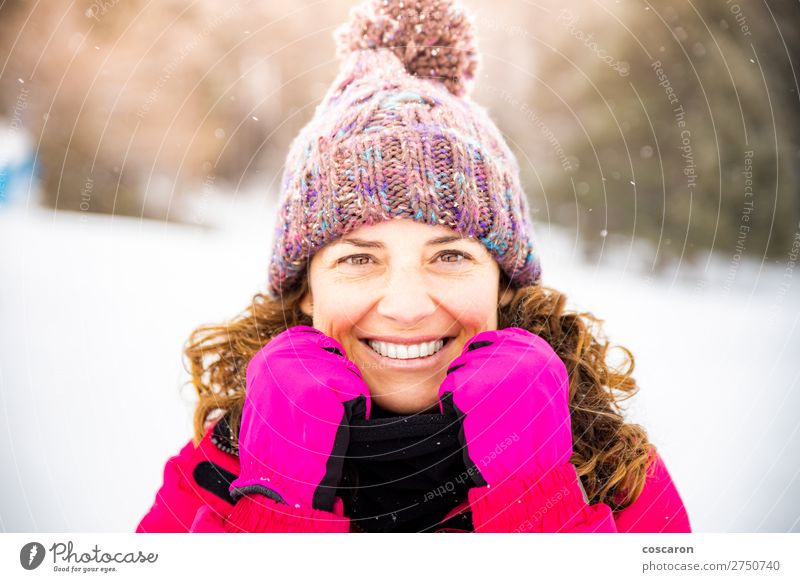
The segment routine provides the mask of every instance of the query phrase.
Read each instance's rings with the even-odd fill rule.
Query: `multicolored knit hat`
[[[515,287],[539,282],[541,269],[533,247],[533,232],[525,196],[520,186],[518,163],[486,111],[465,95],[478,67],[472,19],[454,0],[369,0],[351,10],[350,21],[336,30],[337,52],[343,61],[339,74],[308,123],[292,143],[285,165],[268,289],[274,299],[295,288],[313,255],[325,245],[359,227],[403,217],[432,225],[443,225],[484,244]]]

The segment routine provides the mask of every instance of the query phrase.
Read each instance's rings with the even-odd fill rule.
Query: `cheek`
[[[314,326],[333,338],[349,330],[361,320],[366,312],[368,303],[354,294],[346,294],[336,293],[329,296],[331,298],[319,303],[315,302],[314,319]]]
[[[497,289],[489,285],[478,285],[450,293],[449,292],[443,304],[452,316],[464,325],[470,327],[481,328],[496,318],[497,302]]]

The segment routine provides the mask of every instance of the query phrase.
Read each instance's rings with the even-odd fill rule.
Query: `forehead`
[[[364,225],[354,229],[336,240],[331,242],[328,246],[346,245],[347,241],[355,239],[384,243],[385,246],[401,243],[405,246],[412,244],[424,245],[428,241],[435,239],[453,239],[453,242],[461,241],[482,246],[474,237],[466,237],[460,233],[448,227],[441,225],[433,225],[417,222],[407,218],[386,221],[371,225]]]

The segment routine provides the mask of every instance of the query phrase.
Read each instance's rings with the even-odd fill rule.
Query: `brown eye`
[[[352,255],[347,257],[340,259],[339,263],[344,263],[349,265],[358,266],[366,265],[371,258],[369,255]],[[356,262],[350,262],[351,260]]]
[[[461,260],[469,257],[466,254],[460,251],[443,251],[438,257],[451,257],[451,259],[444,260],[443,262],[450,263],[457,263],[464,262]],[[453,260],[452,257],[456,257]]]

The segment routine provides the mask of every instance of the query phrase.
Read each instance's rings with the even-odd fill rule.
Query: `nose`
[[[436,309],[436,304],[432,297],[424,276],[419,270],[413,267],[392,269],[387,278],[387,285],[377,305],[377,311],[381,316],[391,319],[408,326],[412,326],[433,314]]]

